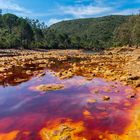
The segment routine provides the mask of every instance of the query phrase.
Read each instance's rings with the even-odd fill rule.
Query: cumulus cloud
[[[27,12],[25,13],[30,13],[30,11],[21,6],[17,4],[12,0],[0,0],[0,9],[4,10],[8,10],[22,13],[22,12],[24,13]]]
[[[46,23],[49,25],[51,25],[60,21],[65,20],[80,18],[93,17],[108,15],[125,15],[138,13],[139,9],[134,9],[130,8],[128,9],[124,9],[123,5],[127,4],[126,3],[126,1],[128,5],[140,3],[140,0],[135,0],[131,1],[127,0],[122,1],[118,0],[114,1],[104,0],[75,0],[73,4],[69,4],[63,3],[64,5],[57,3],[52,7],[46,9],[39,12],[32,12],[36,10],[35,8],[29,10],[27,9],[23,6],[17,3],[17,0],[0,0],[0,9],[3,9],[4,13],[8,11],[19,16],[34,18],[36,18],[47,21]]]
[[[84,6],[86,5],[80,5],[82,6],[76,5],[78,6],[61,6],[60,9],[61,10],[63,14],[68,14],[73,16],[76,17],[81,18],[79,17],[88,16],[95,15],[111,11],[113,9],[110,7],[101,7],[90,5]]]

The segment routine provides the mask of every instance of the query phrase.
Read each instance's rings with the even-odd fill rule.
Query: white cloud
[[[0,0],[0,9],[3,9],[4,13],[8,11],[19,16],[34,18],[38,18],[42,20],[46,20],[48,25],[52,25],[53,24],[61,21],[64,20],[74,19],[79,18],[94,17],[108,15],[125,15],[138,13],[139,9],[130,9],[120,10],[121,8],[128,0],[121,1],[117,0],[114,2],[115,1],[101,0],[75,0],[75,4],[73,5],[63,5],[55,4],[53,8],[47,9],[44,13],[44,10],[41,11],[43,12],[38,13],[27,9],[21,5],[17,4],[16,0]],[[140,2],[140,0],[133,0],[135,1],[129,3]],[[84,2],[86,2],[85,6],[84,3]],[[62,18],[65,17],[67,18]]]
[[[0,9],[5,10],[7,10],[23,13],[21,12],[26,13],[30,13],[30,11],[21,6],[17,4],[12,0],[0,0]]]
[[[92,2],[92,0],[76,0],[75,3],[79,3],[88,2]]]
[[[52,18],[48,21],[48,25],[51,25],[60,21],[62,20],[60,19]]]
[[[61,10],[63,14],[68,14],[78,18],[86,16],[88,16],[100,14],[111,11],[113,9],[110,7],[101,7],[90,5],[86,6],[84,5],[80,5],[82,6],[76,5],[78,6],[61,6],[60,9]]]
[[[49,26],[58,22],[62,21],[69,20],[69,18],[59,19],[55,18],[51,18],[47,23],[48,27]]]

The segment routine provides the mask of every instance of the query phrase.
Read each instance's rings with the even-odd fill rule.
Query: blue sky
[[[64,20],[74,19],[81,18],[95,17],[107,15],[118,15],[123,14],[121,15],[133,14],[138,13],[138,12],[140,8],[140,0],[0,0],[0,8],[3,9],[3,13],[4,13],[8,12],[13,13],[19,16],[27,17],[35,19],[40,19],[38,20],[43,21],[48,25]]]

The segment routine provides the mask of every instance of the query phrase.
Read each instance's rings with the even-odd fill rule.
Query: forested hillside
[[[36,42],[38,45],[40,42],[40,46],[38,47],[41,47],[41,43],[44,41],[43,38],[43,29],[45,29],[45,25],[42,23],[41,25],[38,20],[31,20],[17,17],[16,15],[10,14],[3,14],[5,15],[0,14],[0,48],[27,48],[25,49],[32,48],[34,46],[36,46]]]
[[[113,45],[113,38],[114,30],[120,26],[120,25],[128,20],[129,16],[121,16],[118,15],[114,16],[108,16],[96,18],[84,19],[73,20],[69,21],[65,21],[52,25],[50,28],[58,31],[59,32],[65,33],[70,36],[71,40],[75,47],[77,46],[78,47],[88,49],[93,49],[91,48],[99,49],[109,47]]]
[[[73,20],[60,22],[48,27],[43,23],[41,23],[37,20],[32,20],[27,18],[25,19],[12,14],[0,14],[0,48],[20,48],[33,49],[37,48],[50,49],[85,49],[102,50],[102,49],[114,46],[124,46],[122,45],[139,46],[140,44],[140,15],[127,16],[115,15],[96,18],[82,19]]]
[[[113,42],[114,46],[120,46],[129,45],[130,47],[132,46],[136,46],[136,47],[140,46],[140,15],[133,15],[135,16],[131,16],[127,21],[117,28],[116,29],[114,33],[114,37]]]

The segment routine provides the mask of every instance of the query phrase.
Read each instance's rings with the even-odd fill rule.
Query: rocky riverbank
[[[108,50],[101,54],[100,53],[92,54],[85,53],[80,50],[57,50],[42,52],[44,51],[21,50],[1,50],[0,52],[1,56],[0,61],[0,85],[15,85],[28,80],[34,76],[38,75],[39,76],[43,76],[44,70],[48,69],[61,79],[70,78],[74,76],[83,76],[87,79],[90,80],[95,77],[99,77],[103,78],[107,80],[118,81],[122,82],[126,85],[131,85],[135,87],[140,87],[140,48],[117,48]]]

